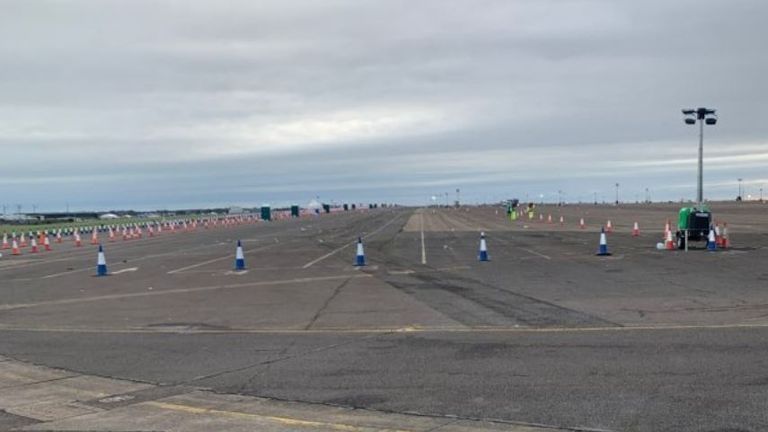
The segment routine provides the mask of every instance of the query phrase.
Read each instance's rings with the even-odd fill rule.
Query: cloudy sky
[[[694,198],[698,129],[682,123],[681,107],[717,107],[721,122],[705,130],[705,195],[710,198],[735,198],[738,177],[744,178],[748,194],[757,195],[763,182],[768,185],[768,104],[767,3],[763,0],[703,1],[438,0],[176,1],[0,1],[0,204],[37,210],[143,208],[304,203],[316,195],[327,201],[381,201],[420,204],[460,187],[463,200],[479,202],[526,196],[555,200],[560,189],[567,200],[612,199],[618,181],[622,200],[643,199],[647,187],[654,199]]]

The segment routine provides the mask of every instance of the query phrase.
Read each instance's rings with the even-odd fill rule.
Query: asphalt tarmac
[[[728,223],[734,248],[712,252],[694,248],[688,252],[657,250],[665,220],[674,218],[676,205],[543,207],[544,219],[511,221],[496,207],[469,207],[458,209],[382,209],[187,232],[104,244],[111,276],[95,278],[95,248],[54,245],[54,251],[0,259],[0,354],[16,360],[87,374],[171,387],[181,386],[218,392],[397,413],[550,425],[554,427],[636,431],[758,431],[768,429],[768,315],[767,224],[762,205],[713,205],[716,217]],[[608,235],[611,257],[596,257],[599,227],[610,218],[617,232]],[[236,240],[244,241],[247,272],[232,272]],[[356,237],[363,237],[368,266],[353,267]],[[491,261],[477,262],[479,232],[486,232]],[[642,235],[633,238],[629,231],[638,220]],[[587,227],[577,226],[583,216]]]

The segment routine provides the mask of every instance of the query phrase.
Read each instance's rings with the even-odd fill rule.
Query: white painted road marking
[[[547,260],[551,260],[551,257],[527,248],[520,248],[523,250],[531,254],[538,256]]]
[[[309,262],[301,267],[304,269],[308,268],[315,264],[324,260],[334,255],[340,251],[344,249],[357,243],[357,240],[354,240],[316,259]],[[388,222],[377,229],[361,237],[363,239],[367,238],[379,232],[400,218],[400,213],[397,216]]]
[[[209,260],[195,264],[175,269],[167,272],[167,274],[175,274],[179,273],[195,268],[205,265],[217,262],[228,259],[234,260],[234,254],[229,254],[229,255],[222,257]],[[260,248],[248,249],[243,252],[246,253],[264,250],[272,247],[277,244],[273,243]]]
[[[132,268],[127,268],[116,271],[111,273],[111,274],[115,275],[128,272],[134,272],[138,270],[140,268],[136,267],[130,267]]]
[[[41,277],[41,279],[46,279],[53,278],[65,275],[70,274],[87,271],[92,270],[94,270],[93,267],[87,267],[89,268],[85,268],[70,270],[62,272],[51,274]]]

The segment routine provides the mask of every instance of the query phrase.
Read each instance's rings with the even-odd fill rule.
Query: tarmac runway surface
[[[484,420],[504,431],[525,424],[557,428],[641,431],[768,431],[768,233],[764,207],[723,205],[714,214],[728,221],[734,248],[713,252],[656,250],[665,220],[675,218],[675,205],[543,207],[540,213],[553,216],[553,222],[525,219],[512,222],[496,207],[441,209],[390,208],[162,235],[155,238],[104,243],[111,277],[96,278],[94,248],[55,244],[55,251],[0,259],[0,351],[7,359],[169,390],[158,397],[195,390],[304,403],[314,406],[364,408],[382,415],[414,415],[446,420],[429,430],[445,430],[454,421]],[[595,257],[599,228],[609,217],[617,231],[608,236],[612,257]],[[239,238],[244,244],[247,272],[233,272],[234,244]],[[359,269],[353,266],[357,236],[363,237],[368,265]],[[477,262],[479,232],[486,232],[491,261]],[[46,430],[77,430],[76,415],[67,424],[47,423]],[[294,425],[299,429],[336,429],[328,422]],[[126,421],[103,430],[148,430]],[[14,427],[29,427],[21,416],[7,422]],[[641,223],[641,237],[629,235],[634,221]],[[399,421],[404,430],[415,416]],[[576,224],[580,217],[587,219],[584,230]]]

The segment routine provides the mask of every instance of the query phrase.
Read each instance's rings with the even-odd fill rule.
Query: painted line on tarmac
[[[481,231],[486,232],[492,231],[489,229],[484,227],[480,227],[476,228],[469,224],[459,220],[458,218],[454,218],[453,216],[449,216],[446,212],[441,212],[441,215],[457,228],[458,231],[471,232],[477,232]]]
[[[40,279],[49,279],[61,276],[87,271],[92,271],[94,267],[90,267],[86,268],[83,268],[71,270],[66,271],[47,275],[40,277]]]
[[[0,305],[0,311],[54,305],[73,304],[109,300],[153,296],[169,295],[174,294],[221,290],[251,287],[293,284],[335,280],[349,278],[370,278],[374,275],[363,273],[351,275],[325,276],[300,278],[232,284],[198,287],[161,290],[157,290],[149,292],[141,292],[65,299],[45,301],[34,303],[30,303],[8,304]]]
[[[422,265],[426,265],[427,263],[425,243],[424,220],[424,216],[423,213],[424,212],[420,213],[420,219],[421,225],[420,223],[421,235],[421,263]]]
[[[682,325],[633,326],[615,327],[534,328],[524,327],[424,327],[419,326],[360,328],[349,328],[339,327],[312,329],[288,328],[199,329],[187,329],[139,328],[53,327],[29,327],[0,324],[0,332],[6,331],[101,334],[176,334],[180,333],[189,334],[362,334],[433,333],[471,333],[548,334],[618,332],[653,331],[666,331],[752,329],[768,329],[768,323],[742,324]]]
[[[29,267],[33,265],[64,261],[72,261],[82,259],[88,256],[93,256],[93,250],[77,250],[83,252],[75,256],[53,260],[37,260],[33,263],[12,267],[15,269]],[[47,279],[74,273],[92,270],[92,266],[84,268],[75,269],[48,275],[37,278],[23,278],[9,279],[13,281],[25,281],[41,279]],[[156,254],[144,255],[134,258],[124,258],[123,261],[132,262],[173,255],[177,256],[182,255],[177,251],[172,251]],[[184,251],[190,251],[198,249],[207,248],[220,245],[220,243],[216,243],[212,245],[204,245],[187,248]],[[127,252],[122,247],[117,250],[118,258],[120,252]],[[134,250],[130,249],[127,251],[131,252]]]
[[[536,256],[543,258],[547,260],[551,260],[551,257],[533,250],[532,249],[524,248],[521,247],[520,249]]]
[[[248,420],[273,423],[291,427],[312,428],[326,430],[332,430],[352,432],[382,431],[397,432],[413,432],[409,430],[393,429],[388,428],[365,426],[356,426],[347,424],[298,419],[290,417],[265,415],[236,411],[223,410],[211,408],[197,407],[175,403],[162,402],[156,401],[148,401],[143,404],[165,410],[187,413],[188,414],[220,416]]]
[[[305,264],[302,268],[305,269],[334,255],[344,249],[353,245],[357,243],[357,240],[354,240],[320,257]],[[373,231],[361,237],[363,239],[364,239],[376,234],[399,219],[402,214],[401,212],[394,218],[385,224]]]
[[[233,259],[233,253],[225,256],[209,260],[195,264],[175,269],[167,272],[167,274],[175,274],[179,273],[205,265],[217,262],[228,259]],[[277,243],[273,243],[260,248],[256,248],[245,250],[244,253],[247,253],[265,250],[277,245]]]
[[[93,256],[95,246],[88,244],[78,248],[67,244],[64,248],[57,248],[54,243],[54,251],[39,254],[37,259],[31,260],[26,260],[17,264],[0,267],[0,271],[20,269],[49,263],[67,261],[74,261]],[[109,249],[110,253],[132,252],[144,246],[151,245],[166,245],[170,243],[161,243],[160,240],[185,240],[192,237],[178,236],[172,235],[158,235],[154,237],[147,237],[126,241],[103,242],[104,247]],[[194,250],[219,246],[230,243],[221,241],[215,241],[210,244],[204,244],[199,246],[185,247],[184,250],[186,252]],[[178,250],[169,252],[133,258],[132,260],[145,259],[170,255],[179,255]],[[256,241],[263,238],[274,238],[276,235],[263,235],[265,236],[250,237],[248,241]],[[67,254],[63,257],[54,259],[46,259],[45,256],[50,254],[61,256]],[[12,280],[34,280],[38,278],[20,278]],[[206,231],[183,233],[186,234],[196,234],[205,233]],[[224,233],[221,230],[216,232]],[[91,269],[89,268],[82,271]]]
[[[113,275],[115,275],[128,272],[133,272],[138,271],[139,267],[129,267],[131,268],[127,268],[116,271],[111,273]]]
[[[435,268],[427,270],[414,270],[410,269],[398,270],[391,270],[387,271],[388,274],[393,275],[404,275],[415,274],[432,273],[445,271],[466,270],[472,268],[469,266],[452,266],[450,267]]]

